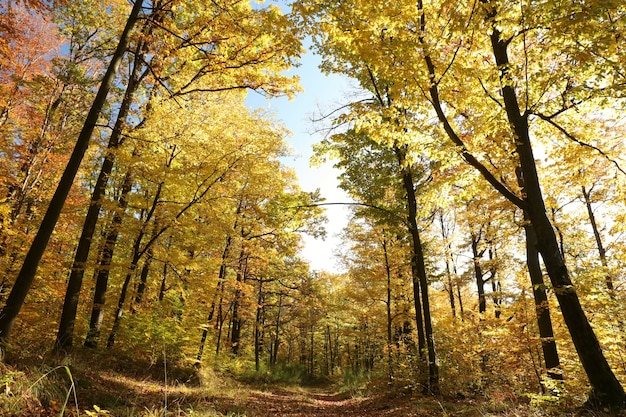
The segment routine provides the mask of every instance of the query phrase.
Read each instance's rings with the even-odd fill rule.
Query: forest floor
[[[161,370],[148,366],[128,366],[94,362],[49,368],[45,371],[21,366],[0,364],[0,379],[3,385],[0,394],[0,416],[70,416],[103,417],[108,416],[131,417],[300,417],[481,417],[490,416],[515,417],[530,416],[534,417],[559,416],[603,417],[617,415],[626,417],[626,413],[612,414],[605,412],[557,409],[531,406],[528,400],[495,399],[481,398],[472,399],[427,396],[380,384],[367,389],[349,390],[339,384],[327,382],[312,385],[278,384],[244,381],[206,369],[200,371],[171,369],[166,377]],[[68,397],[67,406],[62,405]]]
[[[162,382],[144,379],[121,378],[118,373],[103,377],[104,383],[98,390],[83,393],[86,399],[95,393],[113,389],[114,403],[122,405],[128,410],[144,410],[143,414],[131,412],[122,414],[119,407],[115,407],[114,415],[224,417],[436,417],[484,417],[491,416],[514,417],[531,416],[535,417],[558,416],[602,417],[618,415],[594,411],[554,409],[550,410],[538,407],[531,407],[528,401],[496,401],[492,399],[461,399],[429,396],[379,387],[360,392],[341,391],[336,384],[326,383],[311,385],[263,385],[225,380],[221,378],[194,386],[183,384],[166,388]],[[110,398],[102,404],[112,404]],[[85,409],[89,403],[84,403]],[[625,417],[625,413],[619,415]]]

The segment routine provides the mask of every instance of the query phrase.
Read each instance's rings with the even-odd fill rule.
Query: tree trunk
[[[501,305],[502,301],[501,290],[501,284],[497,276],[497,267],[495,266],[496,252],[492,242],[490,242],[490,248],[488,252],[491,266],[489,269],[490,275],[489,280],[491,281],[492,289],[492,299],[494,303],[494,314],[496,319],[500,318],[501,314]]]
[[[282,292],[279,296],[279,300],[278,309],[275,326],[275,335],[273,343],[272,354],[270,361],[270,365],[276,365],[277,361],[278,351],[280,344],[280,339],[279,334],[281,322],[281,318],[283,301],[283,296]]]
[[[146,257],[140,276],[140,281],[137,287],[137,291],[135,296],[134,301],[131,305],[131,313],[134,315],[141,306],[147,286],[147,282],[151,265],[154,255],[154,246],[151,245],[145,249]],[[151,238],[151,242],[155,239],[160,230],[158,218],[155,218],[153,226],[153,230]],[[193,253],[191,257],[193,260]]]
[[[220,352],[221,342],[222,337],[223,325],[225,319],[223,309],[223,298],[221,295],[219,301],[217,314],[215,328],[217,331],[217,335],[215,352],[215,356],[219,356]]]
[[[314,326],[312,325],[310,329],[310,336],[309,357],[309,375],[312,379],[314,376]]]
[[[528,215],[537,238],[537,248],[542,257],[562,312],[563,317],[583,367],[589,379],[592,389],[588,402],[590,406],[599,407],[610,406],[623,407],[626,397],[623,388],[615,376],[604,355],[597,338],[584,312],[560,250],[554,229],[547,216],[529,135],[528,118],[526,114],[521,114],[515,90],[509,81],[507,72],[510,65],[507,48],[509,44],[501,39],[501,34],[494,24],[490,37],[496,63],[501,70],[502,85],[501,90],[509,124],[514,128],[516,152],[519,158],[520,166],[524,181],[522,192],[528,211]],[[492,9],[491,18],[496,17],[496,11]]]
[[[232,329],[230,341],[231,343],[231,352],[236,356],[239,352],[241,337],[241,329],[243,321],[239,314],[239,308],[242,296],[242,291],[241,289],[245,282],[246,278],[246,269],[247,259],[244,245],[242,240],[242,245],[239,260],[239,264],[236,276],[236,281],[237,289],[236,287],[232,305]]]
[[[138,74],[138,69],[142,59],[139,50],[143,47],[140,42],[135,51],[135,60],[124,96],[118,112],[116,121],[110,137],[103,163],[92,194],[75,255],[68,282],[54,350],[58,351],[71,348],[73,344],[73,334],[78,304],[86,265],[105,194],[106,189],[114,164],[116,150],[121,146],[124,141],[122,134],[125,126],[127,117],[141,78]]]
[[[417,205],[412,171],[409,166],[405,166],[406,160],[406,151],[396,147],[396,152],[402,173],[402,179],[406,194],[408,210],[407,216],[409,232],[412,239],[412,252],[413,252],[411,264],[412,269],[419,282],[419,292],[415,289],[417,286],[414,281],[414,292],[415,295],[416,311],[419,307],[418,301],[421,295],[421,305],[423,312],[423,322],[428,356],[429,378],[428,389],[430,393],[437,395],[440,393],[438,369],[433,333],[428,292],[428,283],[425,268],[423,251],[416,219],[417,215]]]
[[[147,256],[142,267],[140,275],[140,279],[139,283],[137,287],[137,292],[134,300],[131,304],[131,314],[135,314],[141,306],[147,285],[147,281],[153,257],[152,246],[147,252]]]
[[[232,242],[232,234],[227,234],[226,239],[225,246],[221,257],[221,261],[215,293],[214,293],[207,319],[207,325],[203,329],[197,359],[198,364],[201,362],[210,324],[215,314],[216,304],[219,298],[218,315],[215,325],[215,329],[220,329],[216,349],[216,355],[219,355],[219,347],[221,335],[221,324],[218,323],[222,320],[222,306],[223,300],[224,282],[226,278],[227,270],[227,262]],[[238,229],[239,218],[243,205],[243,201],[240,200],[235,215],[235,221],[233,227],[233,231]]]
[[[206,340],[208,335],[208,330],[214,316],[216,307],[216,301],[219,299],[221,309],[223,286],[223,284],[226,277],[227,267],[227,260],[232,239],[232,237],[228,234],[222,255],[217,284],[215,294],[214,292],[212,303],[207,318],[207,322],[203,329],[197,356],[197,364],[201,363]]]
[[[459,308],[460,314],[462,321],[464,318],[464,312],[463,301],[461,296],[461,292],[460,285],[457,281],[456,287],[457,293],[457,297],[459,304]]]
[[[455,295],[454,292],[454,283],[452,277],[452,273],[450,265],[452,261],[451,260],[451,254],[447,250],[446,259],[446,273],[447,281],[446,291],[448,292],[448,296],[451,310],[452,317],[456,317]]]
[[[159,292],[158,301],[161,302],[164,300],[165,294],[167,290],[167,274],[168,264],[167,262],[163,262],[162,280],[161,281]]]
[[[113,325],[111,331],[107,340],[107,349],[112,348],[115,342],[115,338],[119,329],[121,321],[123,314],[123,309],[127,294],[129,285],[137,265],[136,261],[132,263],[132,264],[127,274],[122,287],[118,301]]]
[[[591,190],[587,191],[583,185],[582,187],[582,191],[589,218],[592,228],[598,250],[600,261],[606,272],[605,279],[605,283],[611,297],[614,297],[614,289],[613,280],[608,269],[608,263],[605,250],[591,204]]]
[[[385,302],[386,306],[386,319],[387,341],[387,346],[388,376],[389,381],[392,381],[394,377],[393,370],[393,361],[392,348],[393,344],[392,325],[392,315],[391,304],[392,300],[391,277],[391,270],[389,262],[386,239],[383,236],[382,244],[384,259],[384,264],[386,276],[386,298]]]
[[[123,314],[123,309],[126,299],[129,285],[133,275],[137,268],[139,262],[143,255],[149,250],[160,234],[166,230],[167,226],[158,230],[154,229],[152,238],[145,244],[142,250],[141,246],[146,229],[153,216],[159,202],[163,186],[163,181],[158,186],[152,201],[152,204],[147,214],[143,224],[133,244],[132,257],[131,263],[124,281],[118,302],[113,325],[107,341],[107,348],[111,349],[114,344],[117,331],[118,331]]]
[[[111,264],[120,230],[124,214],[126,210],[128,203],[127,197],[132,187],[132,172],[130,168],[125,176],[120,196],[118,202],[118,207],[114,213],[112,222],[106,235],[105,242],[98,257],[99,259],[96,275],[96,283],[93,298],[93,304],[89,328],[84,344],[85,347],[96,348],[100,334],[104,315],[104,310],[108,288],[108,281],[110,273]]]
[[[449,238],[446,228],[444,224],[444,217],[443,213],[439,210],[439,220],[441,228],[441,234],[443,242],[445,249],[445,268],[446,272],[447,284],[445,284],[445,288],[448,293],[452,316],[456,318],[456,311],[454,290],[454,286],[452,276],[452,268],[454,268],[454,272],[456,275],[456,269],[452,255],[452,250],[451,243],[448,242]]]
[[[5,305],[0,315],[0,359],[4,358],[4,351],[17,316],[34,279],[38,266],[63,207],[90,141],[91,136],[97,123],[100,112],[104,104],[115,75],[127,48],[129,41],[129,35],[138,19],[143,1],[137,0],[132,9],[118,44],[79,136],[69,161],[61,178],[37,233],[25,258],[21,269]]]
[[[484,286],[485,282],[484,275],[480,261],[484,251],[478,251],[478,245],[481,239],[480,235],[478,235],[472,231],[471,236],[471,246],[473,258],[473,263],[479,303],[478,302],[479,310],[479,314],[486,313],[486,300]]]
[[[560,362],[559,358],[551,320],[549,305],[539,259],[539,254],[536,247],[536,236],[534,230],[529,224],[524,227],[526,238],[527,265],[533,291],[535,307],[539,332],[545,365],[548,377],[555,380],[562,380],[563,378],[560,368]]]
[[[259,278],[259,288],[257,298],[257,307],[255,323],[254,334],[254,344],[255,366],[256,372],[260,372],[260,360],[262,353],[263,349],[264,323],[264,299],[265,295],[263,292],[263,280]]]

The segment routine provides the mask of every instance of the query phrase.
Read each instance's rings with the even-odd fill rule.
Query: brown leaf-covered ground
[[[405,392],[384,385],[371,389],[366,393],[352,394],[348,392],[338,392],[337,387],[331,384],[312,386],[267,386],[250,385],[218,377],[214,380],[207,380],[200,383],[172,384],[166,388],[161,380],[123,376],[119,373],[112,372],[98,375],[91,382],[100,379],[100,383],[89,385],[89,391],[78,390],[79,398],[83,398],[81,408],[87,409],[91,398],[105,408],[109,407],[112,415],[154,416],[245,417],[443,417],[525,417],[570,416],[591,417],[626,416],[621,414],[536,407],[531,407],[526,400],[520,399],[516,401],[483,398],[475,399],[426,396],[418,393]],[[120,410],[128,410],[128,414],[122,414]]]
[[[442,404],[435,398],[400,393],[392,391],[363,395],[352,395],[347,392],[340,393],[330,384],[315,387],[289,386],[276,387],[270,385],[261,387],[219,378],[214,381],[206,381],[198,385],[191,383],[172,385],[166,388],[162,382],[151,378],[137,378],[126,376],[116,372],[105,372],[88,376],[88,381],[78,381],[78,398],[82,409],[89,409],[90,404],[97,404],[100,408],[110,409],[114,415],[120,414],[122,409],[151,411],[155,415],[189,416],[270,417],[358,417],[443,416]],[[457,414],[448,415],[466,416],[483,414]]]
[[[62,416],[205,417],[457,417],[479,417],[494,416],[513,417],[582,416],[604,417],[624,414],[531,406],[525,398],[466,398],[426,396],[381,383],[358,393],[342,390],[340,386],[329,383],[313,386],[279,385],[239,382],[230,377],[207,370],[170,370],[167,376],[158,368],[107,364],[105,368],[92,363],[85,367],[70,367],[72,378],[64,367],[59,367],[43,376],[9,366],[0,367],[0,375],[4,374],[4,393],[0,393],[0,416]],[[62,403],[69,392],[70,401],[65,408]]]
[[[278,416],[283,417],[332,417],[383,416],[388,417],[433,415],[425,410],[420,412],[417,402],[405,397],[392,398],[384,395],[376,395],[353,398],[349,396],[321,389],[295,389],[276,388],[265,391],[251,391],[245,399],[234,399],[231,403],[222,401],[218,406],[223,414],[242,412],[248,417]]]
[[[320,384],[313,386],[258,384],[248,384],[205,370],[199,378],[193,377],[189,379],[187,375],[170,375],[166,384],[163,376],[149,375],[145,371],[131,372],[127,369],[116,369],[104,370],[87,369],[76,377],[77,395],[80,410],[94,411],[93,405],[110,411],[110,415],[156,416],[249,417],[402,417],[457,416],[461,417],[498,415],[488,402],[438,398],[404,391],[384,385],[359,393],[343,391],[331,383]]]

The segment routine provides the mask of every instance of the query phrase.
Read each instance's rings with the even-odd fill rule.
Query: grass
[[[295,404],[315,410],[321,398],[326,406],[349,411],[346,416],[360,415],[371,417],[383,412],[389,416],[502,417],[544,417],[573,415],[595,417],[612,415],[600,412],[588,413],[558,404],[546,404],[527,397],[507,398],[491,395],[487,398],[462,398],[422,396],[416,391],[388,384],[384,379],[376,380],[365,374],[345,373],[331,381],[309,381],[299,368],[277,368],[274,373],[266,370],[257,374],[237,365],[238,373],[223,365],[220,370],[172,364],[165,366],[120,358],[113,358],[106,353],[78,350],[75,354],[61,358],[48,358],[45,363],[23,359],[12,365],[0,364],[0,415],[8,416],[163,417],[185,416],[202,417],[247,417],[270,414],[269,410],[280,403],[286,411]]]
[[[169,369],[140,361],[130,361],[117,358],[113,359],[102,353],[78,350],[75,354],[62,358],[47,358],[47,362],[58,361],[62,363],[53,367],[41,362],[40,358],[21,358],[13,364],[0,364],[0,416],[28,416],[32,415],[53,416],[79,416],[162,417],[184,415],[188,416],[217,417],[223,415],[214,408],[209,398],[216,397],[227,399],[245,398],[236,381],[221,376],[209,369],[196,370],[192,367],[173,366]]]

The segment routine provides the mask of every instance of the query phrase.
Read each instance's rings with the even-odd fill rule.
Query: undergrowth
[[[383,404],[403,404],[417,413],[406,415],[473,417],[484,416],[517,417],[528,416],[537,417],[573,415],[596,417],[612,415],[600,412],[584,412],[551,397],[535,395],[519,396],[509,393],[505,389],[484,391],[482,396],[425,396],[413,387],[397,381],[392,383],[383,375],[372,375],[365,372],[342,371],[330,377],[311,378],[302,366],[278,366],[255,371],[254,364],[220,357],[220,362],[198,368],[182,363],[162,363],[112,356],[106,352],[97,352],[78,349],[74,354],[60,358],[50,357],[45,360],[23,358],[12,364],[0,364],[0,415],[5,416],[165,417],[182,416],[209,417],[250,417],[247,409],[255,400],[254,393],[283,387],[304,399],[310,392],[332,392],[339,398],[362,400],[376,398]]]

